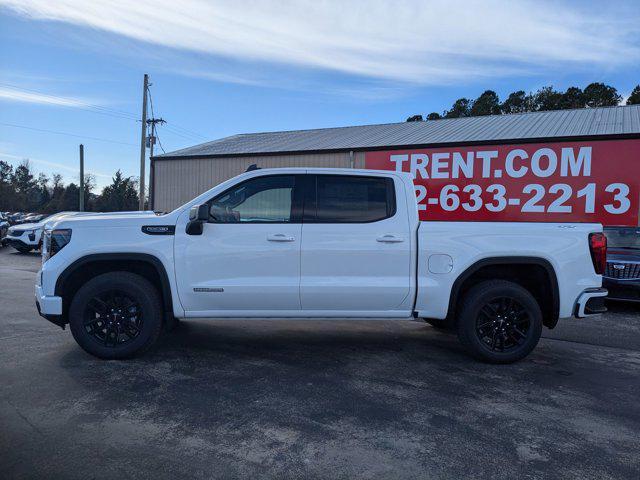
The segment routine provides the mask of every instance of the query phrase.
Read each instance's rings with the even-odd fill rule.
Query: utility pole
[[[146,146],[147,112],[147,97],[149,81],[148,74],[144,74],[143,99],[142,107],[141,130],[140,159],[140,178],[139,183],[140,187],[139,202],[139,209],[140,211],[144,210],[145,184],[145,168]]]
[[[156,128],[156,124],[165,124],[166,122],[161,118],[155,119],[157,118],[151,118],[146,121],[149,126],[150,124],[151,132],[149,138],[150,158],[153,157],[154,146],[156,139],[155,132]]]
[[[155,132],[156,128],[156,124],[163,124],[167,123],[161,118],[152,118],[147,120],[147,124],[151,126],[151,133],[149,137],[150,159],[150,170],[149,203],[149,208],[153,210],[154,206],[154,164],[152,159],[153,157],[154,146],[156,142],[156,137]],[[153,108],[152,113],[153,115]]]
[[[83,144],[79,144],[80,168],[80,180],[79,203],[79,211],[82,212],[85,210],[84,185],[84,149]]]

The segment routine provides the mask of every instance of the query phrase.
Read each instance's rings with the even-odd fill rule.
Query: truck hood
[[[108,227],[115,228],[148,225],[175,225],[176,221],[176,216],[172,215],[156,215],[153,211],[145,212],[123,212],[105,213],[85,214],[62,218],[52,223],[47,223],[47,228],[77,228]]]

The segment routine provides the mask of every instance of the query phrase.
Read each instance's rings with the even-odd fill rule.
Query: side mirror
[[[186,227],[186,233],[190,235],[201,235],[203,232],[203,224],[208,221],[209,217],[209,204],[202,204],[194,206],[190,209],[189,216],[189,221]]]
[[[204,222],[208,221],[209,217],[209,204],[202,204],[200,205],[196,205],[190,208],[189,217],[190,221],[199,221]]]

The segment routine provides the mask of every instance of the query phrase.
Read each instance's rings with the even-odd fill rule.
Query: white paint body
[[[91,215],[60,219],[52,228],[72,228],[72,238],[69,244],[43,264],[35,290],[43,314],[62,314],[62,300],[55,295],[56,280],[69,265],[87,255],[111,253],[140,253],[154,256],[163,265],[169,279],[174,315],[178,317],[267,317],[411,318],[415,316],[441,319],[446,317],[453,284],[466,269],[480,260],[495,257],[535,257],[549,262],[557,276],[559,291],[559,317],[570,317],[576,310],[576,303],[585,290],[601,287],[602,278],[595,273],[588,246],[588,233],[602,231],[602,225],[587,224],[468,222],[419,222],[412,176],[399,172],[346,169],[312,169],[289,168],[251,171],[224,182],[168,214],[137,213],[114,215]],[[396,213],[391,217],[377,222],[346,224],[217,224],[205,223],[202,235],[189,235],[185,232],[191,207],[205,203],[235,184],[253,177],[276,174],[315,174],[380,176],[393,178],[396,195]],[[175,225],[175,235],[146,235],[140,228],[155,225]]]

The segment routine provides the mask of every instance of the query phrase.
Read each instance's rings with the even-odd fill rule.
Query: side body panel
[[[187,211],[178,221],[175,246],[176,276],[180,300],[189,316],[227,316],[229,312],[241,310],[252,311],[258,315],[264,311],[300,310],[299,292],[301,224],[205,224],[202,235],[192,236],[184,233],[188,215]],[[288,241],[277,241],[277,236],[286,237]]]
[[[162,216],[134,214],[127,218],[120,216],[122,223],[112,218],[93,216],[72,219],[68,221],[62,220],[47,226],[47,228],[72,228],[72,239],[68,245],[42,265],[40,273],[42,292],[47,296],[55,296],[55,288],[58,277],[72,264],[86,256],[112,254],[133,254],[150,255],[158,260],[166,272],[173,301],[173,314],[178,317],[184,317],[184,311],[178,301],[175,279],[173,255],[174,235],[149,235],[142,232],[142,225],[175,225],[177,215],[173,214]]]
[[[391,217],[367,223],[303,223],[302,238],[300,294],[303,315],[324,315],[333,311],[349,316],[352,311],[359,315],[382,316],[408,316],[412,313],[414,287],[413,252],[416,248],[415,223],[410,221],[410,215],[417,217],[414,198],[407,202],[405,175],[392,175],[395,198],[395,212]],[[374,176],[389,177],[389,174],[367,173],[369,177]],[[359,170],[350,175],[363,175]],[[311,168],[308,173],[316,173]]]
[[[418,233],[419,250],[418,259],[418,291],[416,307],[419,316],[442,319],[446,317],[453,285],[457,278],[470,267],[484,259],[510,257],[527,257],[543,259],[550,264],[556,273],[559,291],[559,318],[572,316],[576,300],[586,288],[601,287],[602,277],[596,274],[591,260],[588,241],[588,233],[602,231],[602,226],[598,224],[518,223],[490,222],[421,222]]]

